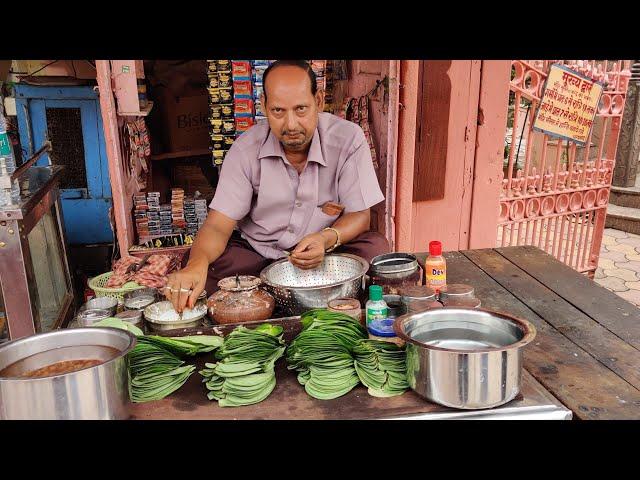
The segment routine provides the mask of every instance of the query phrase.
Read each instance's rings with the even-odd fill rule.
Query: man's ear
[[[325,92],[323,89],[319,89],[316,93],[315,95],[316,103],[320,112],[324,111],[325,103]]]

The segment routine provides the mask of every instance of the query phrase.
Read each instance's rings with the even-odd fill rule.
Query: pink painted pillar
[[[101,114],[103,121],[108,166],[113,198],[113,211],[115,220],[117,240],[121,255],[125,254],[133,243],[133,222],[131,216],[132,201],[131,197],[127,192],[124,175],[122,169],[123,161],[120,149],[120,142],[117,112],[112,90],[110,61],[106,60],[96,60],[97,77],[100,99]]]
[[[507,60],[482,61],[481,82],[475,157],[475,165],[469,243],[469,249],[490,248],[496,245],[497,228],[504,152],[504,138],[506,129],[511,62]]]
[[[399,79],[400,85],[398,125],[398,150],[396,185],[396,208],[395,212],[396,244],[396,251],[413,251],[413,180],[415,145],[419,84],[419,74],[420,62],[416,60],[400,61],[400,72]]]

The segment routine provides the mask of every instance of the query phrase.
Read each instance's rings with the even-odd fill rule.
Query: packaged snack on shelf
[[[221,117],[224,121],[225,120],[233,119],[234,115],[234,104],[222,104],[221,107]]]
[[[235,132],[236,128],[233,120],[223,120],[222,123],[222,131],[221,133],[225,135],[232,134]]]
[[[254,101],[250,98],[236,98],[234,106],[234,112],[233,112],[235,116],[242,116],[253,115],[254,105]]]
[[[225,104],[232,103],[233,101],[233,88],[221,88],[219,89],[220,97],[220,103]]]
[[[233,94],[235,98],[252,98],[252,86],[250,80],[233,80]]]
[[[232,63],[232,74],[234,79],[250,79],[251,75],[251,62],[246,60],[233,60]]]
[[[222,135],[213,135],[212,138],[212,146],[213,150],[223,150],[224,148],[224,136]]]
[[[217,104],[219,105],[211,105],[210,108],[210,118],[214,120],[217,120],[222,119],[222,105]]]
[[[255,66],[253,70],[253,79],[254,83],[258,83],[262,84],[263,80],[264,73],[268,66]]]
[[[263,93],[263,84],[261,83],[255,83],[253,87],[253,95],[254,99],[260,99]]]
[[[223,133],[223,122],[222,120],[218,120],[212,119],[211,122],[211,133],[214,135],[219,135]]]
[[[232,135],[224,135],[222,140],[223,148],[221,149],[228,150],[234,142],[236,136]]]
[[[209,98],[210,104],[219,104],[220,102],[220,92],[219,88],[211,89],[212,88],[208,89],[209,94]]]
[[[216,66],[218,73],[230,73],[231,71],[231,61],[229,60],[216,60]]]
[[[250,127],[254,125],[254,119],[251,117],[237,117],[235,120],[235,129],[237,133],[241,133],[247,131]]]
[[[209,88],[214,88],[212,89],[218,88],[220,87],[218,74],[214,74],[216,75],[209,75]]]
[[[219,88],[231,88],[233,84],[232,81],[233,83],[232,75],[229,73],[218,73],[218,76]]]
[[[222,164],[226,151],[220,150],[215,150],[213,153],[214,164],[218,165]]]
[[[267,67],[270,65],[271,61],[269,60],[253,60],[253,63],[254,67],[263,66]]]

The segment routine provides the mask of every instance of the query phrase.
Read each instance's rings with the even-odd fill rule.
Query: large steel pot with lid
[[[395,335],[406,342],[407,379],[412,389],[427,399],[445,406],[460,409],[480,409],[496,407],[514,399],[521,389],[522,349],[532,341],[536,333],[534,326],[530,323],[505,314],[481,309],[455,308],[440,308],[402,316],[397,318],[394,324]]]
[[[136,336],[127,331],[113,328],[91,327],[53,331],[12,341],[0,347],[0,419],[57,420],[84,420],[127,419],[129,415],[129,375],[127,355],[136,345]]]

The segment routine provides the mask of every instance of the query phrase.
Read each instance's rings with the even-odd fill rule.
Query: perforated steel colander
[[[368,272],[369,264],[363,258],[349,254],[333,254],[325,256],[322,265],[312,270],[303,270],[296,267],[287,259],[277,261],[262,270],[260,277],[267,290],[275,299],[278,306],[284,310],[285,314],[293,316],[300,315],[309,309],[318,308],[326,308],[331,300],[342,298],[359,298],[363,285],[363,277]]]

